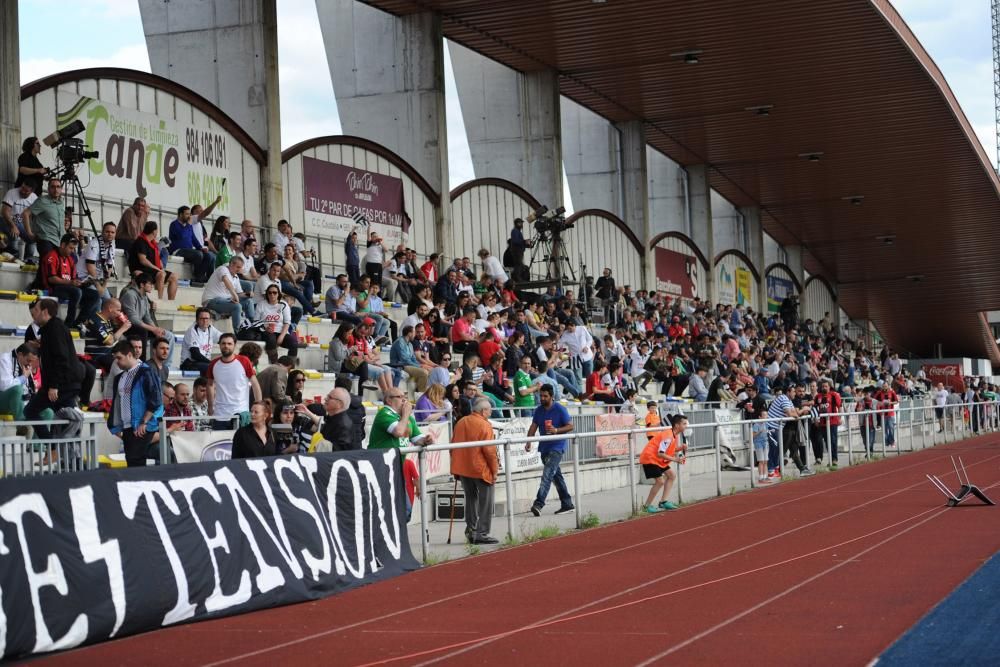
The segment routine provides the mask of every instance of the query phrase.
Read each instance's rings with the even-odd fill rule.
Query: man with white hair
[[[314,428],[320,432],[324,440],[330,443],[328,451],[343,451],[361,449],[362,443],[356,439],[356,430],[347,411],[351,403],[351,396],[344,388],[336,387],[326,394],[323,405],[326,415],[316,414],[303,405],[297,406],[296,412],[307,417],[312,420]]]
[[[489,535],[494,508],[494,488],[499,468],[499,462],[495,445],[452,449],[450,472],[461,480],[465,498],[466,538],[470,544],[485,545],[497,544],[498,540]],[[452,439],[453,443],[487,441],[494,438],[493,429],[489,421],[492,405],[488,399],[481,397],[474,401],[471,413],[458,421]]]

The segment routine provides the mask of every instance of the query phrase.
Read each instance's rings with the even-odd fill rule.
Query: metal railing
[[[99,467],[97,452],[97,420],[84,420],[80,422],[71,422],[67,420],[42,420],[11,422],[4,422],[1,427],[16,433],[0,435],[0,477],[17,476],[29,476],[93,470]],[[16,435],[18,427],[55,426],[66,426],[77,423],[81,426],[79,435],[68,438],[57,437],[39,438],[35,432],[30,439],[25,435]]]
[[[639,510],[637,493],[638,479],[636,467],[637,455],[634,436],[662,431],[666,427],[636,428],[600,432],[573,432],[559,435],[496,439],[483,441],[407,447],[400,450],[402,454],[416,453],[418,457],[421,547],[422,558],[426,561],[429,543],[427,519],[427,488],[425,457],[427,453],[473,447],[498,446],[504,471],[511,471],[511,448],[529,443],[566,440],[572,455],[572,487],[576,527],[581,528],[584,514],[584,499],[580,492],[581,454],[581,440],[598,436],[627,435],[629,446],[627,473],[633,514]],[[905,448],[901,437],[893,447],[887,445],[884,428],[879,453],[883,457],[890,453],[898,455],[903,451],[912,451],[951,442],[984,432],[996,432],[1000,427],[1000,410],[997,402],[950,405],[952,418],[946,412],[941,431],[927,430],[927,423],[934,424],[936,420],[934,411],[929,422],[926,414],[935,407],[925,405],[889,408],[849,413],[843,416],[866,417],[908,412],[914,413],[907,420],[909,436]],[[786,424],[803,421],[806,417],[783,417],[725,423],[713,422],[688,425],[688,433],[702,429],[715,429],[713,456],[717,497],[723,495],[722,454],[718,431],[719,427]],[[508,539],[514,540],[514,496],[512,474],[503,473],[506,494],[505,511]],[[875,452],[855,449],[851,429],[847,429],[846,466],[859,463],[852,458],[857,452],[865,459],[871,459]],[[779,462],[786,456],[783,434],[784,428],[779,426],[776,430]],[[757,470],[750,460],[747,473],[752,488],[757,486]],[[684,502],[683,475],[677,474],[678,501]],[[959,418],[967,411],[970,415],[969,425]],[[827,444],[832,425],[826,420]],[[919,442],[914,432],[916,424],[920,427]],[[828,449],[823,453],[833,461]],[[842,450],[838,440],[838,453]]]

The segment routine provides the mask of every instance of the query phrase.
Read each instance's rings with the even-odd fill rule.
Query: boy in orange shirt
[[[647,513],[658,513],[664,510],[678,509],[676,505],[667,499],[676,477],[676,473],[670,468],[670,463],[675,462],[682,464],[685,459],[683,455],[687,450],[687,445],[681,444],[680,439],[688,424],[687,418],[679,413],[670,417],[671,428],[655,434],[645,447],[639,458],[646,478],[654,480],[654,484],[648,495],[644,506]],[[662,493],[659,505],[653,504],[658,493]]]

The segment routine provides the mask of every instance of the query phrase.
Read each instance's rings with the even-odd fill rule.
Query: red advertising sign
[[[960,364],[923,364],[922,367],[929,381],[933,384],[940,382],[946,387],[953,387],[958,391],[964,391],[964,381]]]
[[[664,248],[655,247],[656,289],[674,297],[693,298],[698,297],[698,263],[697,258]]]
[[[621,456],[629,454],[629,443],[627,434],[596,436],[596,452],[599,457]],[[635,416],[630,414],[597,414],[595,418],[595,428],[596,432],[607,431],[616,431],[634,427],[636,423]]]
[[[346,234],[355,225],[354,216],[358,212],[365,217],[372,228],[385,236],[387,241],[394,240],[407,231],[410,223],[404,207],[403,182],[399,178],[303,156],[302,163],[304,190],[304,207],[307,212],[308,225],[313,232],[338,231]]]

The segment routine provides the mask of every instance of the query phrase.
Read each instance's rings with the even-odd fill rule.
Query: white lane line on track
[[[204,667],[213,667],[243,660],[336,634],[362,626],[417,611],[472,595],[479,595],[490,590],[511,585],[530,578],[541,576],[566,567],[565,563],[507,579],[470,591],[465,591],[435,599],[412,607],[395,611],[275,644],[271,646],[239,654],[204,664]],[[574,564],[585,563],[593,560],[606,558],[613,555],[699,530],[740,519],[851,486],[902,472],[918,466],[925,466],[946,456],[948,450],[938,449],[942,454],[929,459],[851,481],[826,489],[776,502],[769,505],[640,542],[634,543],[575,561]],[[508,550],[497,550],[488,555],[504,553]],[[707,503],[700,503],[690,509],[707,506]],[[866,503],[846,511],[853,511],[870,503]],[[917,485],[917,483],[899,491],[903,491]],[[128,637],[117,641],[128,641]],[[838,513],[826,519],[842,514]],[[602,600],[591,604],[599,604]]]

